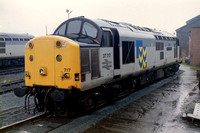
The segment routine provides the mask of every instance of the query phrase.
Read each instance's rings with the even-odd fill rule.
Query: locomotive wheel
[[[86,110],[91,110],[89,109],[93,108],[94,103],[93,99],[91,95],[87,94],[87,96],[85,96],[84,101],[84,103]]]

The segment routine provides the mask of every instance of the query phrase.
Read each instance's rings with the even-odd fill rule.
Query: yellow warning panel
[[[77,88],[81,88],[80,73],[80,50],[79,45],[75,42],[71,40],[64,37],[54,36],[46,36],[42,37],[39,37],[32,40],[26,44],[25,49],[25,82],[26,86],[31,86],[35,85],[42,86],[53,86],[58,88],[67,89],[72,88],[72,86]]]

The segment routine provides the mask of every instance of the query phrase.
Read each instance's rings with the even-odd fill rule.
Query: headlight
[[[44,74],[44,73],[43,69],[40,69],[40,74]]]
[[[42,75],[44,75],[42,76],[47,75],[47,68],[46,67],[42,67],[39,71],[41,76]]]

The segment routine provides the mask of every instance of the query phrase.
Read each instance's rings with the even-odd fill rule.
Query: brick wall
[[[188,24],[176,30],[177,34],[177,38],[179,39],[180,46],[181,48],[181,52],[180,50],[181,54],[181,57],[185,57],[189,56],[189,38],[191,31],[191,27],[200,27],[200,20],[198,20],[190,24]]]
[[[189,51],[191,59],[190,60],[190,64],[193,65],[200,66],[200,27],[196,28],[198,27],[194,28],[191,28],[191,31],[190,40],[191,38],[190,43],[190,53]]]

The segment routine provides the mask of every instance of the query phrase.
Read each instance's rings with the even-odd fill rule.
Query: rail
[[[15,123],[5,126],[1,127],[0,130],[1,133],[7,132],[7,131],[12,129],[13,128],[17,126],[24,125],[24,124],[32,121],[40,118],[45,116],[45,113],[37,115],[34,116],[21,121],[19,121]]]
[[[20,67],[18,68],[12,68],[0,70],[0,76],[3,75],[13,74],[18,73],[24,72],[24,67]]]

